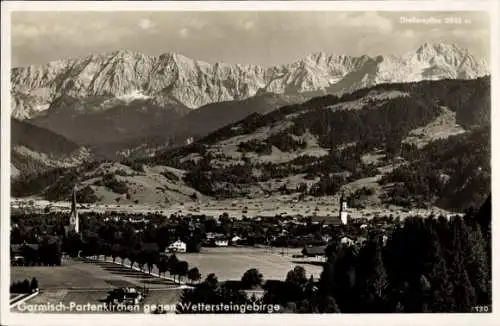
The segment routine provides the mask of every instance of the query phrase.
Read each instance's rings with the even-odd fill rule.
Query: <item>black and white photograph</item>
[[[429,11],[429,5],[398,10],[397,6],[320,7],[281,2],[273,11],[254,4],[207,10],[203,2],[192,2],[187,8],[135,6],[135,11],[110,2],[72,8],[52,2],[12,9],[2,19],[2,302],[13,325],[16,317],[62,315],[83,320],[90,316],[150,316],[167,322],[169,316],[238,314],[243,322],[247,315],[314,314],[389,314],[393,315],[455,313],[493,316],[492,175],[492,76],[494,72],[494,5],[481,0],[469,10],[451,6]]]

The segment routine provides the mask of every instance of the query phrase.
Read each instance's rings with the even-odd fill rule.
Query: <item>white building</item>
[[[128,220],[129,223],[134,223],[132,224],[139,223],[146,223],[146,221],[144,217],[129,217]]]
[[[76,188],[76,184],[73,189],[72,199],[70,216],[68,225],[65,226],[65,230],[66,234],[67,234],[72,231],[76,233],[79,233],[79,218],[77,209],[76,194],[77,189]]]
[[[345,245],[350,246],[354,245],[355,241],[352,239],[346,236],[340,239],[340,243]]]
[[[231,243],[234,245],[238,243],[238,242],[242,240],[243,239],[239,236],[235,236],[231,239]]]
[[[348,223],[348,214],[347,210],[348,210],[347,204],[347,200],[344,198],[344,194],[342,194],[340,198],[340,199],[339,218],[344,225]]]
[[[218,239],[216,240],[215,241],[215,245],[218,247],[227,247],[229,243],[229,241],[227,240],[222,239]]]
[[[332,239],[333,238],[329,235],[323,235],[322,237],[322,241],[325,243],[327,243],[331,241]]]
[[[187,244],[179,240],[177,240],[168,246],[168,251],[173,252],[186,252],[187,248]]]

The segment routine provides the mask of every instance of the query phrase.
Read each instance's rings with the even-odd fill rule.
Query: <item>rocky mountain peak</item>
[[[33,118],[53,106],[55,101],[62,96],[69,96],[78,100],[79,105],[92,111],[92,106],[102,105],[97,99],[106,100],[140,92],[141,96],[154,99],[156,103],[178,102],[192,110],[209,103],[245,99],[262,92],[294,94],[328,89],[334,93],[350,91],[381,82],[403,82],[427,79],[458,78],[474,78],[487,74],[486,66],[483,61],[475,59],[466,49],[462,49],[455,44],[424,43],[417,51],[400,57],[384,55],[373,58],[365,55],[356,57],[315,52],[293,63],[266,68],[255,65],[218,63],[212,64],[192,59],[171,51],[154,57],[128,50],[119,50],[111,53],[93,54],[83,58],[53,61],[45,65],[14,68],[11,75],[12,89],[12,115],[20,119]]]

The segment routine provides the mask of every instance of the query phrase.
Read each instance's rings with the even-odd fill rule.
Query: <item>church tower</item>
[[[79,233],[79,219],[77,210],[76,199],[76,194],[77,190],[76,189],[76,184],[73,189],[72,200],[71,211],[70,215],[69,222],[68,230],[75,231],[73,232]]]
[[[347,208],[348,210],[347,202],[346,197],[345,199],[344,193],[341,194],[339,205],[339,217],[341,221],[344,225],[348,223],[348,217]]]

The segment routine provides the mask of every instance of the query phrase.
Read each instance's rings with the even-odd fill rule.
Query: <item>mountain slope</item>
[[[32,124],[51,130],[64,136],[81,145],[90,145],[94,146],[118,141],[122,142],[136,138],[148,133],[152,125],[163,123],[169,123],[177,119],[186,113],[186,107],[179,105],[172,107],[166,108],[156,105],[153,100],[147,99],[134,99],[130,101],[118,101],[114,100],[110,108],[88,113],[84,112],[80,113],[70,109],[73,104],[61,104],[61,102],[70,103],[78,102],[78,100],[65,95],[64,99],[60,98],[58,104],[54,104],[54,109],[49,109],[48,113],[29,120]]]
[[[425,153],[436,146],[444,148],[464,144],[452,153],[459,159],[468,153],[476,153],[472,148],[489,147],[486,136],[473,141],[477,129],[489,129],[489,120],[482,117],[489,116],[489,78],[470,80],[448,80],[402,84],[383,84],[340,97],[328,96],[314,99],[302,104],[287,106],[266,115],[254,114],[238,122],[220,129],[191,145],[164,153],[142,161],[149,164],[165,164],[190,170],[185,179],[190,185],[207,195],[218,197],[256,196],[283,191],[315,196],[334,195],[342,188],[357,180],[374,178],[379,180],[401,164],[405,166],[422,156],[426,167],[447,159],[451,152],[445,151],[440,154],[431,155],[408,156],[406,152]],[[471,179],[458,179],[456,186],[467,190],[462,194],[448,191],[422,201],[408,202],[407,205],[439,204],[448,209],[463,209],[457,196],[476,191],[479,199],[485,190],[482,185],[490,173],[489,166],[484,166],[482,175],[471,175]],[[441,129],[437,135],[432,127],[444,119],[456,116],[457,129]],[[424,146],[417,147],[407,140],[410,135],[415,139],[421,137]],[[489,160],[488,151],[477,152],[477,160]],[[458,165],[454,165],[446,174],[461,173]],[[378,189],[379,195],[384,199],[390,188]],[[458,119],[465,112],[474,119],[468,120]]]
[[[118,181],[106,176],[107,165],[98,163],[80,167],[71,174],[59,171],[13,183],[13,192],[21,196],[38,195],[53,199],[63,198],[74,182],[88,185],[106,202],[123,195],[122,190],[126,186],[142,193],[141,202],[158,203],[163,197],[146,184],[157,184],[158,173],[167,169],[177,174],[163,173],[160,182],[173,182],[185,190],[181,197],[165,194],[170,203],[187,198],[196,203],[196,198],[230,200],[254,198],[276,202],[285,197],[290,201],[318,203],[321,197],[328,204],[336,200],[341,191],[346,191],[352,207],[371,205],[379,208],[381,204],[405,206],[410,209],[437,205],[453,211],[461,211],[464,205],[470,205],[482,200],[490,179],[488,132],[490,127],[489,108],[490,80],[486,77],[472,80],[444,80],[379,85],[340,96],[329,95],[315,98],[303,103],[288,105],[265,114],[253,113],[241,120],[223,127],[189,145],[157,153],[155,156],[124,163],[136,172],[114,172]],[[430,186],[437,176],[452,183],[431,193],[420,186],[424,176],[430,180],[423,183]],[[421,177],[417,174],[405,175],[401,171],[408,174],[418,170],[425,174]],[[400,184],[407,180],[410,188],[405,190]],[[479,166],[482,170],[474,173],[469,170]],[[406,201],[399,200],[406,190]],[[465,113],[471,119],[462,119]],[[442,129],[436,127],[445,121]],[[106,190],[99,188],[107,183]]]
[[[37,195],[52,201],[63,201],[68,199],[74,185],[78,184],[80,198],[78,198],[78,202],[93,203],[120,204],[125,206],[136,204],[159,207],[168,206],[173,203],[196,201],[205,197],[196,190],[188,186],[183,180],[184,171],[162,166],[149,167],[136,165],[131,167],[123,164],[106,162],[94,162],[67,169],[58,168],[27,178],[20,178],[12,182],[12,197],[20,197]]]
[[[304,101],[310,97],[303,95],[292,95],[265,93],[239,101],[230,101],[210,104],[189,112],[187,108],[179,105],[173,110],[157,107],[151,99],[135,99],[128,102],[114,101],[113,108],[90,113],[76,113],[64,107],[29,120],[33,124],[56,132],[79,144],[89,145],[100,156],[112,159],[154,155],[155,151],[171,147],[184,145],[187,139],[194,137],[202,137],[215,130],[225,125],[239,120],[254,112],[267,113],[279,107]]]
[[[11,119],[11,163],[12,173],[15,178],[26,174],[42,172],[55,167],[66,167],[75,166],[92,157],[91,153],[88,149],[79,146],[63,137],[50,131],[30,124],[23,121],[19,121],[15,119]]]
[[[490,163],[491,155],[490,130],[488,126],[473,131],[445,139],[436,140],[417,153],[410,150],[403,154],[408,159],[412,161],[409,165],[397,168],[382,179],[381,184],[390,185],[387,200],[392,203],[402,203],[417,202],[421,204],[434,201],[441,207],[463,211],[471,207],[478,208],[491,192],[491,168]]]
[[[46,153],[53,156],[64,155],[78,149],[78,145],[68,140],[62,136],[54,133],[47,130],[16,119],[11,119],[11,143],[18,146],[24,146],[34,151]]]
[[[309,96],[303,95],[265,93],[251,97],[247,99],[238,101],[230,101],[208,104],[190,112],[169,125],[157,125],[152,127],[162,133],[167,130],[171,134],[181,138],[198,137],[202,137],[226,125],[240,120],[253,113],[266,114],[278,108],[286,105],[300,103],[310,98]]]

